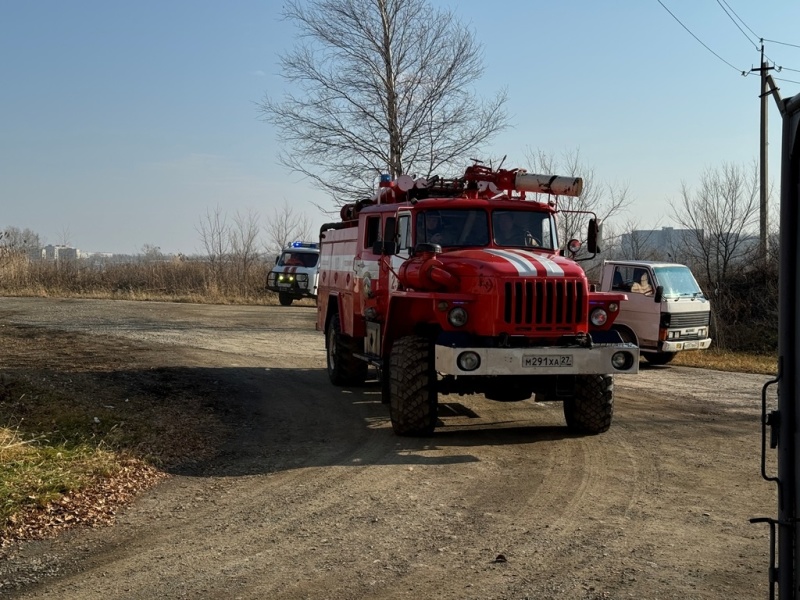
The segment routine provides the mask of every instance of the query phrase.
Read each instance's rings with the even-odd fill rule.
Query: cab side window
[[[379,239],[380,227],[380,215],[368,216],[366,223],[366,235],[363,248],[372,248],[375,243]]]
[[[384,230],[384,234],[383,241],[396,241],[396,218],[393,216],[387,218],[385,223]]]
[[[401,215],[398,220],[398,250],[408,250],[411,246],[411,220],[409,215]]]
[[[626,285],[625,269],[624,267],[616,266],[614,269],[612,284],[612,291],[621,291],[625,292],[630,291],[630,284]]]

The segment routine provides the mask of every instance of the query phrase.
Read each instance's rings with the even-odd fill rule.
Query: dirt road
[[[200,381],[225,381],[226,396],[214,399],[227,405],[236,431],[213,460],[182,469],[127,508],[113,527],[72,531],[56,539],[23,544],[0,562],[0,594],[16,598],[180,598],[472,599],[767,598],[768,537],[766,526],[748,524],[748,517],[776,514],[774,489],[759,478],[759,389],[767,377],[672,367],[644,368],[639,375],[616,378],[616,417],[608,434],[578,438],[566,432],[560,404],[494,403],[478,397],[443,396],[442,425],[429,440],[394,437],[376,383],[359,388],[333,388],[326,377],[323,336],[314,331],[314,307],[241,307],[99,301],[0,298],[0,322],[66,330],[142,346],[157,365],[192,370]],[[86,356],[87,362],[109,360],[100,352]]]

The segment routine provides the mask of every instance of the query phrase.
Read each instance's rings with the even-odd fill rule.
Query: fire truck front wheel
[[[610,427],[613,415],[613,377],[609,375],[585,375],[576,377],[574,395],[564,400],[564,413],[568,428],[576,433],[589,434],[598,434],[607,431]]]
[[[389,402],[391,422],[395,434],[403,436],[427,436],[432,434],[437,423],[438,397],[436,387],[436,376],[433,366],[431,343],[426,338],[415,336],[408,336],[399,339],[394,343],[389,360]]]
[[[326,345],[327,363],[327,368],[330,380],[335,385],[355,385],[362,384],[366,379],[368,368],[367,363],[355,357],[354,353],[358,351],[357,343],[352,338],[341,333],[339,314],[335,313],[331,317],[328,324]]]

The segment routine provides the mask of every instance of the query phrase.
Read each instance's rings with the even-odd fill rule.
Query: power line
[[[717,2],[722,9],[729,18],[745,37],[749,43],[753,44],[756,50],[760,50],[758,46],[742,28],[728,11],[723,4],[721,0],[717,0]],[[760,39],[760,36],[756,36],[756,37]],[[727,1],[725,4],[727,5]]]
[[[747,24],[730,5],[726,0],[717,0],[718,3],[728,16],[745,36],[751,44],[752,42],[758,51],[759,48],[733,19],[730,14],[731,13],[757,38],[761,41],[763,47],[764,42],[776,43],[800,48],[799,46],[782,42],[778,42],[774,40],[768,40],[760,36],[751,28]],[[784,67],[779,65],[767,55],[765,53],[764,56],[769,62],[771,62],[778,72],[784,70],[796,72],[800,73],[800,70]]]
[[[715,52],[701,40],[666,7],[661,0],[657,0],[662,7],[693,37],[704,47],[721,61],[742,75],[747,76],[746,72],[736,67]]]
[[[761,38],[763,39],[763,41],[782,45],[789,46],[797,48],[800,48],[800,45],[793,44],[769,39]]]
[[[748,26],[728,3],[726,0],[722,0],[727,7],[745,27],[758,39],[763,39],[757,34]]]
[[[773,78],[774,80],[779,81],[789,82],[791,83],[800,84],[800,81],[796,81],[782,78],[774,77]]]

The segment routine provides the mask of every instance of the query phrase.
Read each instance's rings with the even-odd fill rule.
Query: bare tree
[[[233,219],[233,226],[229,229],[230,253],[237,281],[242,292],[247,289],[248,276],[259,258],[259,243],[258,239],[261,232],[259,213],[251,209],[244,213],[237,212]]]
[[[671,205],[673,220],[693,232],[692,245],[686,249],[705,276],[707,283],[714,287],[726,280],[733,270],[745,267],[751,262],[747,258],[757,252],[757,239],[752,236],[750,231],[756,223],[759,215],[759,183],[758,168],[755,162],[750,169],[725,162],[719,168],[707,168],[702,175],[698,190],[694,193],[686,183],[682,184],[680,199]]]
[[[657,247],[657,234],[659,233],[657,229],[642,229],[638,220],[632,219],[627,219],[622,226],[623,233],[619,236],[618,245],[619,257],[628,260],[662,260],[667,259],[671,249],[665,248]]]
[[[296,212],[293,206],[286,199],[281,207],[274,210],[270,219],[266,226],[267,240],[267,252],[272,256],[279,254],[282,249],[291,242],[299,240],[306,241],[315,240],[317,236],[312,234],[310,221],[307,215]]]
[[[230,254],[230,226],[227,221],[227,217],[218,206],[213,211],[207,208],[205,216],[201,218],[196,228],[201,238],[216,286],[224,286],[225,280],[224,274],[225,264]]]
[[[0,234],[0,247],[6,253],[13,252],[11,253],[31,254],[41,250],[41,243],[40,236],[28,228],[22,229],[12,226],[8,226]]]
[[[59,233],[58,239],[58,243],[63,246],[72,246],[72,235],[71,231],[69,227],[65,225],[61,229]]]
[[[153,244],[147,243],[142,246],[140,252],[143,262],[155,262],[163,260],[164,256],[162,252],[160,247]]]
[[[582,240],[587,222],[586,215],[571,211],[594,212],[601,221],[609,219],[626,210],[630,204],[627,185],[598,182],[595,176],[594,168],[583,163],[578,149],[564,152],[560,159],[539,149],[533,150],[529,149],[526,154],[528,169],[533,172],[583,178],[584,184],[581,196],[575,198],[565,197],[559,199],[559,206],[564,212],[560,213],[558,223],[559,237],[562,243],[574,238]]]
[[[507,125],[504,89],[489,101],[478,100],[473,87],[483,72],[481,48],[475,41],[473,33],[462,25],[452,12],[434,8],[425,0],[287,0],[283,15],[298,27],[301,43],[280,57],[282,76],[298,90],[285,95],[281,101],[266,96],[259,108],[267,121],[275,125],[288,149],[278,157],[285,166],[308,177],[339,204],[370,193],[379,173],[429,175],[463,165],[467,158]]]

